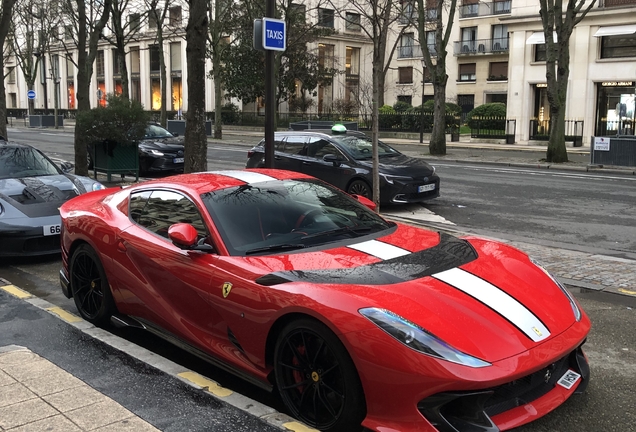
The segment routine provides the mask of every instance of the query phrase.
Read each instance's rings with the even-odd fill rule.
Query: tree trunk
[[[549,162],[559,163],[568,161],[565,139],[565,107],[562,105],[556,105],[550,107],[550,129],[546,160]]]
[[[447,75],[444,69],[442,78],[435,77],[433,81],[434,89],[434,122],[429,147],[429,151],[431,155],[446,155],[446,87]]]
[[[7,129],[7,118],[6,101],[5,84],[3,79],[0,84],[0,137],[5,140],[9,139],[8,138]],[[0,55],[0,70],[4,70],[4,59]]]
[[[127,65],[126,66],[125,55],[126,57],[125,43],[122,42],[120,45],[119,41],[117,48],[119,56],[120,70],[122,82],[122,97],[126,99],[130,99],[129,83]]]
[[[161,106],[160,109],[160,122],[161,126],[165,128],[167,124],[167,99],[166,94],[169,88],[167,81],[167,76],[165,59],[164,52],[164,43],[162,31],[158,24],[157,35],[158,45],[159,49],[160,71]]]
[[[207,18],[207,0],[188,0],[190,8],[188,22],[186,29],[186,50],[188,77],[188,109],[186,114],[185,145],[185,164],[184,171],[187,173],[207,170],[207,140],[205,128],[205,92],[201,90],[205,88],[205,61],[208,19]]]
[[[377,86],[373,86],[375,87],[373,88],[378,90],[377,103],[378,108],[384,106],[384,102],[385,86],[386,75],[382,72],[382,67],[381,69],[377,71]]]
[[[215,105],[214,128],[214,139],[222,139],[222,115],[221,113],[223,104],[222,103],[222,87],[221,80],[219,72],[220,71],[221,63],[217,55],[215,55],[212,60],[213,64],[214,83]]]
[[[373,201],[376,205],[376,213],[380,212],[379,158],[378,145],[379,123],[379,106],[380,94],[382,93],[378,84],[379,80],[379,72],[382,68],[382,65],[377,65],[378,61],[374,60],[372,75],[373,87],[372,118],[372,159],[373,163],[372,172],[373,179],[372,190],[373,191],[372,196]]]

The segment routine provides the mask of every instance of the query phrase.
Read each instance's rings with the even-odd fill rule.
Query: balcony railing
[[[397,48],[398,52],[398,59],[403,58],[418,58],[422,57],[422,49],[420,45],[414,45],[410,46],[401,46]],[[436,56],[436,52],[435,45],[429,43],[428,47],[431,56]]]
[[[599,0],[598,2],[598,6],[599,8],[610,7],[619,7],[632,6],[636,5],[636,0]]]
[[[487,53],[492,54],[506,54],[509,50],[509,38],[502,38],[484,39],[468,41],[454,41],[454,56],[485,54]]]
[[[459,11],[460,18],[465,18],[486,16],[490,15],[507,14],[511,13],[511,0],[505,0],[501,1],[489,2],[469,4],[460,6]],[[627,0],[604,0],[607,1],[629,1]],[[636,0],[632,0],[633,3]]]

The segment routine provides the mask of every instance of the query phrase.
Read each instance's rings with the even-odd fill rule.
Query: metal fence
[[[622,166],[636,167],[636,137],[592,137],[591,163],[596,164]]]
[[[569,120],[565,119],[565,141],[572,142],[574,147],[578,147],[582,146],[584,120]],[[550,120],[530,119],[530,130],[529,139],[532,140],[546,141],[549,139],[550,131]]]
[[[505,139],[507,144],[512,144],[515,142],[516,126],[516,120],[497,116],[481,116],[468,119],[468,125],[471,130],[471,138],[494,139]]]

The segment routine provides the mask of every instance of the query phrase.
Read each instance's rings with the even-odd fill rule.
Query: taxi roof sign
[[[347,130],[345,126],[341,124],[336,124],[332,126],[332,132],[336,134],[345,133],[347,132]]]

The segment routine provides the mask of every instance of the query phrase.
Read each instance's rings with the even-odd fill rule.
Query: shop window
[[[636,33],[631,34],[604,36],[601,39],[601,58],[615,58],[636,57]]]
[[[399,67],[398,70],[399,84],[412,84],[413,82],[413,67]]]
[[[459,64],[459,82],[472,82],[476,81],[476,63],[469,63],[467,64]]]
[[[67,81],[67,93],[68,105],[68,109],[75,109],[75,96],[74,81],[70,80],[71,81]]]

